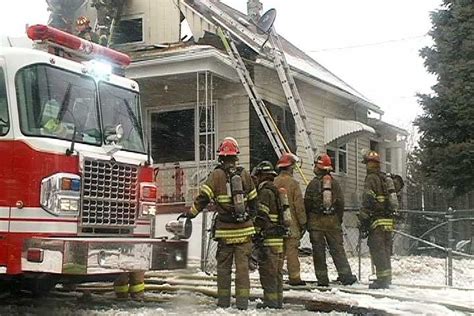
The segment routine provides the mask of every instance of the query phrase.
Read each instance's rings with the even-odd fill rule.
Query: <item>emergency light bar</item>
[[[59,47],[65,48],[72,51],[90,58],[104,58],[118,66],[125,67],[129,65],[131,61],[129,56],[125,54],[103,46],[91,42],[71,34],[46,25],[39,24],[28,27],[27,32],[27,36],[31,39],[37,41],[48,41]]]

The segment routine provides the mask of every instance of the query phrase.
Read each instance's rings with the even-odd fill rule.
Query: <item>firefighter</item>
[[[85,16],[81,16],[77,18],[76,22],[76,26],[77,36],[78,36],[84,39],[98,44],[100,39],[98,34],[93,31],[91,26],[90,25],[90,19]]]
[[[129,295],[132,300],[140,301],[144,299],[145,284],[144,283],[144,271],[135,271],[133,272],[123,273],[119,275],[114,282],[114,291],[117,298],[122,299],[128,299]]]
[[[268,161],[262,161],[255,167],[255,175],[257,183],[258,201],[258,210],[255,222],[259,242],[257,243],[258,263],[261,284],[264,292],[263,299],[263,303],[257,304],[257,308],[272,308],[281,309],[283,305],[283,242],[283,237],[286,236],[287,232],[283,224],[283,211],[278,190],[272,182],[277,174],[274,170],[273,165]]]
[[[342,226],[344,207],[344,198],[343,193],[339,184],[331,175],[332,168],[331,159],[328,154],[321,154],[316,158],[314,169],[315,177],[309,184],[306,190],[304,200],[308,221],[307,225],[313,250],[313,257],[315,273],[319,286],[329,286],[329,281],[326,260],[326,244],[328,248],[338,273],[338,280],[344,285],[351,285],[357,280],[355,275],[353,275],[344,250],[343,241]]]
[[[368,235],[368,243],[370,254],[376,270],[376,279],[373,283],[369,284],[369,288],[388,288],[391,282],[391,264],[390,260],[392,248],[392,233],[394,226],[394,219],[393,208],[389,201],[386,179],[386,175],[380,171],[380,155],[375,151],[369,151],[363,155],[363,162],[367,167],[367,174],[365,179],[364,190],[362,198],[362,207],[359,216],[361,234]]]
[[[231,290],[231,275],[232,267],[234,260],[236,269],[235,284],[236,308],[241,309],[247,309],[250,291],[249,268],[249,260],[252,249],[252,237],[255,233],[253,221],[256,215],[257,201],[257,192],[250,175],[244,168],[237,165],[239,150],[238,144],[235,139],[228,137],[223,140],[218,149],[218,155],[219,165],[211,172],[206,181],[200,188],[199,193],[190,209],[185,215],[189,218],[193,218],[206,207],[211,200],[216,204],[217,215],[214,228],[214,237],[218,243],[218,247],[216,255],[217,265],[218,306],[225,308],[230,306]]]
[[[299,161],[299,158],[295,155],[291,153],[286,153],[281,156],[276,165],[277,169],[279,169],[279,175],[275,178],[274,183],[277,188],[283,188],[287,191],[292,218],[292,223],[290,229],[290,236],[284,240],[284,249],[289,277],[289,284],[294,286],[307,284],[300,278],[300,266],[298,250],[300,243],[300,239],[304,233],[307,220],[304,205],[303,196],[298,181],[293,178],[293,170],[295,166]]]

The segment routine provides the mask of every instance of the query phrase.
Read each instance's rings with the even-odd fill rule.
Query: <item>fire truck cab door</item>
[[[8,98],[9,94],[8,83],[6,73],[5,61],[0,57],[0,274],[3,267],[7,264],[7,254],[8,248],[6,244],[7,242],[7,234],[9,230],[9,225],[10,209],[12,204],[11,197],[11,190],[13,161],[12,157],[13,147],[13,132],[11,116],[12,109],[8,107],[11,103]]]

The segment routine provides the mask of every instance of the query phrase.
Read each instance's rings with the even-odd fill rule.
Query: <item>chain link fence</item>
[[[474,283],[474,210],[454,210],[450,208],[444,211],[402,210],[393,237],[392,271],[394,284],[406,284],[420,286],[441,286],[445,285],[466,288],[471,288]],[[345,212],[344,219],[344,246],[353,271],[363,284],[375,278],[374,266],[372,266],[366,239],[359,239],[357,211],[353,210]],[[213,212],[205,212],[206,220],[204,221],[206,234],[203,235],[202,242],[203,251],[201,268],[208,274],[216,274],[216,257],[217,243],[208,237],[212,226]],[[302,278],[315,281],[314,270],[312,263],[312,249],[308,232],[301,238],[300,253],[300,260],[302,264]],[[329,273],[330,279],[336,279],[338,275],[327,252]]]

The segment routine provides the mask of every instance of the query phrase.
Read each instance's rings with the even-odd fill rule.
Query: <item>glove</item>
[[[363,239],[368,237],[370,226],[370,221],[366,220],[362,220],[359,222],[358,229],[359,227],[359,232],[362,238]]]

